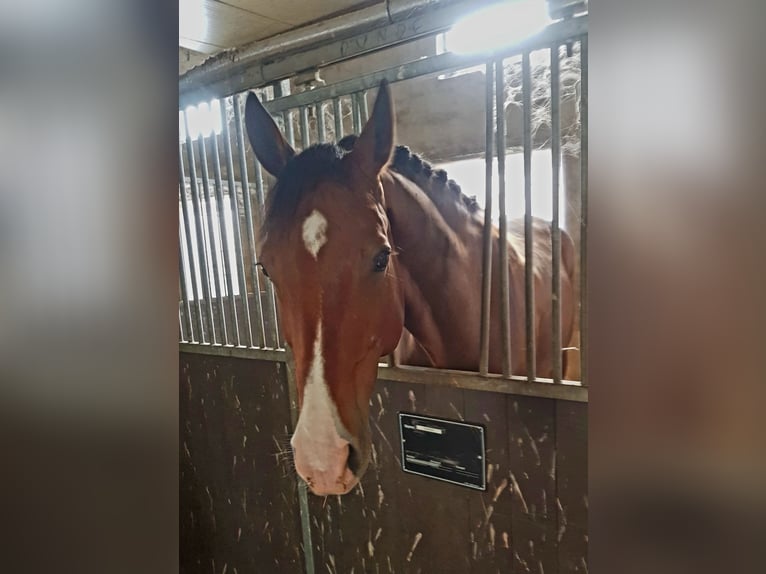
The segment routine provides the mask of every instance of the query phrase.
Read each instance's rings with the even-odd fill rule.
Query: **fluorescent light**
[[[545,0],[508,0],[480,10],[469,15],[457,22],[447,34],[447,46],[453,52],[460,54],[467,54],[496,51],[519,42],[541,31],[551,22]]]

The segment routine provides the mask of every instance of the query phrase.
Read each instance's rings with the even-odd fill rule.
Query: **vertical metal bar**
[[[505,84],[503,62],[502,58],[496,61],[495,66],[496,72],[495,87],[497,128],[496,133],[496,144],[498,168],[499,203],[499,235],[501,306],[502,370],[505,377],[509,377],[512,373],[511,356],[510,305],[509,264],[507,233],[507,216],[505,178],[505,150],[506,146],[505,135]]]
[[[302,149],[307,149],[310,145],[309,125],[308,116],[308,110],[307,106],[301,106],[299,110],[300,116],[300,126]]]
[[[181,308],[179,306],[179,316],[178,314],[179,322],[179,341],[182,342],[188,342],[185,336],[184,329],[184,323],[183,321]]]
[[[531,76],[530,55],[528,51],[524,51],[522,55],[522,88],[523,124],[524,195],[525,203],[524,225],[525,247],[525,326],[527,375],[529,382],[536,379],[536,357],[534,323],[535,305],[534,280],[534,248],[531,183],[531,157],[532,147],[531,124]]]
[[[282,113],[282,117],[284,122],[284,127],[285,135],[291,147],[295,148],[295,138],[293,122],[293,111],[286,111]]]
[[[225,219],[225,208],[220,161],[220,154],[217,135],[213,134],[212,138],[212,146],[215,190],[216,200],[216,209],[218,216],[223,255],[225,288],[228,299],[229,323],[233,331],[236,346],[241,346],[238,320],[234,290],[232,264],[230,255],[229,234]],[[229,342],[227,331],[226,343],[228,346]],[[226,104],[222,100],[221,107]]]
[[[209,182],[209,173],[207,163],[207,153],[205,141],[205,136],[201,134],[198,139],[198,148],[200,156],[200,163],[202,174],[202,181],[205,201],[203,207],[205,212],[207,223],[208,249],[209,255],[211,261],[213,276],[213,285],[215,286],[218,316],[221,334],[225,345],[229,345],[225,312],[223,308],[223,291],[221,283],[220,262],[220,252],[218,242],[216,241],[215,228],[213,213],[214,206],[211,197]]]
[[[202,319],[201,298],[199,293],[198,280],[200,266],[197,262],[196,254],[193,248],[190,219],[186,194],[182,144],[179,146],[179,190],[182,214],[181,215],[185,238],[186,250],[190,264],[190,272],[196,319],[197,335],[198,342],[203,343],[205,342]],[[193,180],[193,173],[190,178]]]
[[[189,299],[189,293],[186,287],[186,270],[188,267],[188,260],[185,265],[183,249],[184,240],[183,237],[183,229],[182,224],[178,226],[178,274],[179,286],[181,297],[181,309],[186,320],[186,334],[190,337],[186,340],[194,342],[194,329],[192,326],[192,319],[191,305]]]
[[[325,143],[326,137],[326,128],[324,112],[324,102],[318,102],[315,107],[317,125],[318,139],[318,143]]]
[[[359,93],[359,99],[361,107],[361,121],[362,125],[366,124],[369,118],[369,113],[367,97],[367,92],[365,91]]]
[[[200,202],[197,181],[197,177],[193,146],[190,134],[187,115],[184,111],[184,118],[186,133],[186,146],[189,165],[191,192],[195,223],[196,239],[198,254],[198,261],[201,278],[205,309],[207,318],[207,325],[209,329],[209,340],[216,345],[216,340],[212,307],[209,278],[207,271],[207,261],[204,229],[202,220]],[[204,341],[204,331],[202,338]]]
[[[242,247],[242,238],[237,197],[229,126],[225,103],[223,101],[221,106],[222,124],[222,133],[226,163],[230,208],[234,233],[234,240],[240,296],[243,306],[248,339],[250,347],[255,346],[250,315],[244,258]],[[260,341],[258,345],[262,346],[264,342]]]
[[[359,102],[358,93],[353,93],[351,97],[352,109],[352,115],[353,127],[352,131],[358,135],[361,133],[361,126],[360,109]]]
[[[335,97],[333,100],[334,124],[335,134],[335,142],[339,141],[343,136],[343,128],[342,111],[341,102],[339,97]]]
[[[550,50],[551,90],[551,131],[552,181],[552,211],[551,230],[552,252],[552,360],[554,383],[561,383],[562,375],[561,313],[561,289],[560,282],[561,260],[560,201],[560,168],[561,146],[560,111],[560,78],[559,43],[554,43]]]
[[[250,261],[246,262],[249,268],[255,293],[255,303],[258,321],[265,346],[267,342],[261,297],[260,281],[257,268],[257,257],[253,224],[253,220],[246,162],[243,130],[239,95],[234,95],[233,99],[235,123],[243,199],[245,214],[245,224],[250,252]]]
[[[580,58],[581,62],[580,114],[581,144],[581,213],[580,236],[580,322],[580,356],[581,382],[583,386],[588,386],[588,367],[589,361],[588,346],[587,278],[587,252],[588,190],[588,36],[583,36],[581,40]]]
[[[306,570],[306,574],[314,574],[315,570],[313,551],[313,546],[310,522],[310,512],[308,502],[307,484],[302,480],[298,479],[298,490],[299,514],[301,525]],[[285,365],[286,369],[291,418],[292,432],[296,428],[299,415],[297,392],[297,387],[294,369],[294,360],[291,349],[287,348]]]
[[[183,251],[183,240],[181,227],[179,224],[179,283],[181,299],[181,309],[182,315],[185,320],[186,327],[185,332],[188,337],[187,341],[195,342],[194,332],[191,319],[192,315],[191,311],[186,282],[186,270],[188,267],[188,262],[185,262]]]
[[[485,92],[485,103],[486,107],[485,122],[486,135],[485,146],[485,212],[483,234],[482,292],[481,311],[480,347],[480,374],[487,375],[489,370],[489,349],[490,327],[492,252],[492,173],[494,118],[494,95],[493,84],[494,64],[491,60],[486,63]]]
[[[269,318],[273,325],[273,331],[275,347],[281,346],[281,342],[276,305],[276,299],[273,286],[270,280],[266,278],[264,279],[266,294],[265,303],[261,298],[261,305],[263,310],[264,316]],[[255,211],[258,216],[255,220],[259,230],[264,217],[265,203],[262,168],[259,162],[255,159],[255,171],[256,199],[257,203]],[[265,328],[265,318],[264,320],[264,330]]]

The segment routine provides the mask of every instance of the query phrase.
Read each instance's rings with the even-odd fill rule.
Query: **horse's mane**
[[[352,150],[358,136],[350,135],[343,138],[336,144],[316,144],[307,148],[287,162],[266,200],[266,214],[260,236],[265,239],[271,229],[292,217],[304,195],[322,181],[333,180],[341,181],[343,174],[341,163],[342,157]],[[459,185],[453,180],[449,179],[445,170],[433,168],[431,164],[405,146],[396,146],[388,168],[404,176],[422,189],[438,208],[440,201],[446,199],[464,208],[470,213],[478,212],[479,208],[475,197],[470,198],[463,194]]]
[[[450,193],[449,198],[460,203],[471,213],[477,212],[479,208],[476,198],[466,196],[457,182],[448,178],[447,172],[442,169],[434,169],[432,165],[421,156],[412,152],[408,146],[398,145],[395,149],[388,168],[402,175],[424,190],[431,200],[437,204],[441,194]],[[350,134],[339,141],[338,146],[347,152],[352,150],[358,136]]]

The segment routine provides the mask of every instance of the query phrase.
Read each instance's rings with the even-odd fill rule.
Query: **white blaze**
[[[328,224],[326,219],[316,208],[306,219],[303,224],[302,235],[304,242],[306,248],[312,256],[316,259],[320,250],[327,241],[326,233]]]
[[[291,441],[294,447],[298,444],[302,450],[298,455],[315,470],[324,471],[331,460],[327,455],[343,448],[348,442],[339,435],[339,419],[336,406],[331,398],[324,374],[324,361],[322,351],[322,328],[319,320],[312,358],[304,389],[303,402],[297,426]]]

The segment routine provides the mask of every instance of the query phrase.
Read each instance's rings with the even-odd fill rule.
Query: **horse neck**
[[[478,335],[480,327],[481,237],[482,224],[477,214],[466,208],[458,189],[451,189],[444,178],[424,176],[417,182],[392,170],[386,170],[381,177],[397,255],[397,270],[403,285],[405,297],[405,327],[417,341],[417,346],[408,348],[405,340],[401,349],[401,359],[406,362],[460,369],[476,368],[478,357]]]

